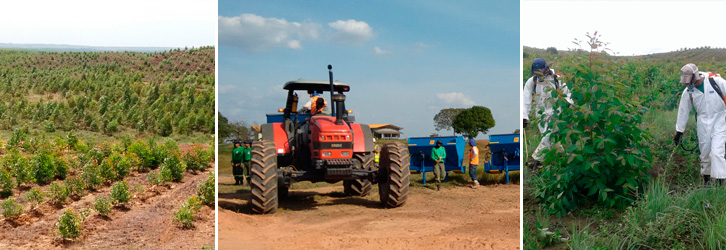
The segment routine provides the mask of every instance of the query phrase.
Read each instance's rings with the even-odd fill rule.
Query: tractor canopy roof
[[[301,90],[307,90],[308,94],[312,94],[314,90],[318,92],[316,93],[329,92],[330,90],[330,81],[301,80],[297,80],[295,81],[290,81],[286,83],[283,88],[286,90],[294,90],[292,91]],[[337,92],[347,92],[350,90],[350,86],[344,83],[335,81],[334,84],[334,90]]]

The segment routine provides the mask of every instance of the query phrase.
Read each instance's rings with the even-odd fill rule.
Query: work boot
[[[440,191],[440,181],[438,180],[437,179],[436,184],[437,191]]]
[[[709,185],[710,183],[710,175],[703,175],[704,181],[704,185]]]
[[[478,181],[479,180],[474,180],[472,187],[475,188],[480,185]]]

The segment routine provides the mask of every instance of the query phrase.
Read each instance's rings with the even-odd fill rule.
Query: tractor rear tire
[[[251,175],[252,175],[250,183],[251,195],[250,202],[253,213],[266,214],[275,212],[278,206],[277,154],[276,155],[274,142],[268,141],[257,141],[252,144]]]
[[[387,142],[381,150],[379,172],[383,181],[378,183],[379,187],[380,203],[386,208],[395,208],[404,205],[408,197],[410,181],[410,155],[407,147],[402,142]]]
[[[369,195],[372,189],[372,184],[370,180],[366,179],[356,179],[352,180],[344,180],[344,194],[351,196],[365,196]],[[354,154],[354,159],[357,160],[357,165],[356,163],[353,168],[362,169],[374,166],[373,165],[373,159],[372,154]]]

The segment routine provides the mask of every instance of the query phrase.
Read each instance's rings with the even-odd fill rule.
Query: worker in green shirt
[[[437,191],[440,190],[440,185],[441,179],[445,177],[446,174],[444,161],[445,163],[446,153],[445,148],[442,147],[443,143],[438,139],[434,148],[432,148],[431,157],[435,162],[434,167],[434,173],[436,181]]]
[[[244,175],[246,179],[248,185],[249,185],[251,177],[251,153],[252,149],[251,147],[252,141],[247,139],[244,143],[243,159]]]
[[[234,141],[234,146],[232,151],[232,155],[231,162],[233,170],[233,174],[235,181],[235,185],[239,185],[243,184],[244,176],[242,164],[243,162],[245,149],[240,145],[243,144],[239,141]]]

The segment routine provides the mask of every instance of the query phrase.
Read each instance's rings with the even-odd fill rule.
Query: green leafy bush
[[[170,173],[172,181],[180,181],[184,178],[183,174],[186,170],[186,166],[182,163],[180,157],[176,154],[171,154],[165,159],[164,164],[164,166],[168,168]]]
[[[193,196],[183,203],[181,207],[178,211],[174,212],[173,222],[177,222],[181,223],[182,227],[187,228],[193,228],[194,214],[201,209],[201,203],[197,197]]]
[[[211,161],[207,151],[198,146],[194,146],[191,151],[187,152],[184,156],[184,161],[186,165],[188,170],[190,170],[194,172],[203,170],[207,167],[209,162]]]
[[[27,135],[25,133],[22,129],[18,128],[14,129],[12,134],[10,138],[7,143],[8,148],[17,148],[22,146],[21,143],[25,140],[26,140]]]
[[[50,183],[54,179],[56,172],[53,163],[53,158],[49,153],[44,150],[39,150],[33,158],[31,162],[32,167],[35,180],[39,185],[44,185]]]
[[[23,209],[21,205],[16,203],[16,201],[11,197],[2,202],[3,214],[4,217],[10,219],[14,219],[16,218],[22,213]]]
[[[74,130],[70,130],[72,131],[69,131],[66,137],[67,139],[67,143],[69,147],[69,148],[78,150],[77,149],[77,147],[79,143],[79,139],[77,137],[74,132]]]
[[[129,187],[126,182],[127,181],[116,182],[112,187],[110,197],[111,201],[115,204],[122,204],[127,202],[131,199],[131,195],[129,191]]]
[[[60,182],[54,182],[50,184],[49,189],[47,193],[47,196],[52,200],[54,204],[59,205],[63,204],[68,198],[69,195],[66,186],[61,184]]]
[[[131,163],[128,158],[128,157],[123,155],[119,153],[114,153],[109,157],[109,161],[112,163],[115,177],[115,180],[121,180],[127,176],[130,172],[131,167]]]
[[[157,165],[156,158],[149,146],[141,141],[138,140],[132,144],[128,148],[128,152],[135,154],[139,158],[140,162],[140,171],[145,172],[150,170],[156,168]]]
[[[85,184],[80,178],[76,177],[70,177],[65,180],[64,183],[68,193],[69,197],[74,197],[72,198],[77,199],[85,195],[85,188],[86,188]]]
[[[147,174],[147,180],[150,184],[155,185],[157,185],[162,184],[162,180],[158,172],[157,172],[152,171]],[[164,168],[163,165],[162,168]]]
[[[69,165],[63,158],[59,157],[55,157],[54,161],[55,173],[55,177],[59,179],[65,179],[67,176],[69,172]]]
[[[11,149],[9,153],[4,156],[2,161],[5,166],[8,166],[15,178],[17,186],[20,187],[21,184],[29,184],[33,182],[32,171],[28,159],[21,155],[17,149]]]
[[[44,201],[44,196],[42,192],[38,189],[37,188],[33,188],[24,194],[24,198],[30,202],[31,202],[31,209],[35,208]]]
[[[208,179],[198,185],[197,194],[198,199],[205,205],[213,206],[215,201],[215,179],[214,172],[210,172]]]
[[[100,171],[98,166],[92,162],[85,165],[82,170],[81,178],[85,184],[87,189],[91,190],[95,190],[102,185],[104,180],[100,175]]]
[[[52,121],[48,120],[47,119],[44,123],[44,131],[47,132],[51,133],[56,131],[56,129],[55,125]]]
[[[82,228],[82,220],[81,216],[71,209],[69,209],[64,211],[62,215],[60,216],[57,224],[56,225],[61,238],[66,239],[74,239],[80,237]]]
[[[15,185],[14,181],[11,175],[7,170],[0,168],[0,197],[4,198],[7,197],[11,196],[13,193],[13,189]]]
[[[116,179],[115,174],[113,167],[113,165],[109,159],[105,159],[100,162],[99,167],[99,171],[102,178],[108,181],[112,181]]]
[[[545,155],[543,172],[534,181],[535,185],[534,196],[544,204],[546,211],[561,217],[574,210],[583,202],[590,201],[608,207],[626,207],[642,190],[642,186],[649,178],[648,170],[652,159],[649,147],[645,144],[650,137],[649,133],[638,126],[642,123],[640,100],[629,95],[633,89],[622,79],[616,78],[619,65],[605,62],[592,62],[598,58],[592,57],[580,57],[579,61],[573,62],[574,67],[564,70],[572,73],[571,82],[573,105],[565,101],[560,90],[552,90],[551,95],[559,97],[554,100],[555,114],[548,126],[552,129],[550,140],[553,145],[551,149],[543,151]]]
[[[112,207],[111,203],[108,198],[102,197],[97,197],[94,203],[94,208],[100,215],[104,216],[108,216],[108,215],[111,211],[111,207]]]

